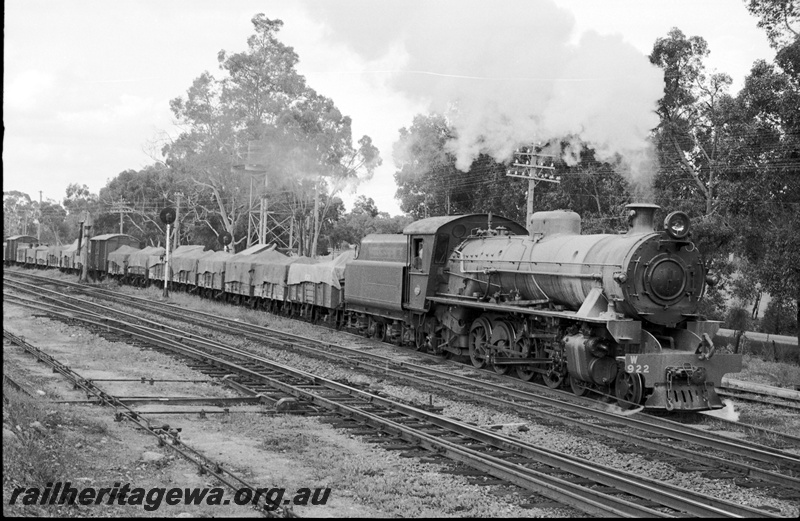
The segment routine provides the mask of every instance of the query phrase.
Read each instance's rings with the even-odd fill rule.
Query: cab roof
[[[472,228],[480,227],[487,228],[489,220],[489,214],[468,214],[466,215],[441,216],[426,218],[412,223],[405,227],[403,231],[404,235],[426,235],[435,234],[442,228],[449,225],[454,226],[462,223],[470,232]],[[504,226],[512,232],[516,234],[526,234],[527,232],[524,227],[512,220],[501,216],[492,215],[491,222],[492,227]]]

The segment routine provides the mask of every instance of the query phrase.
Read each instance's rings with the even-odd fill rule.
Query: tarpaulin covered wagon
[[[288,292],[288,301],[292,303],[294,313],[314,319],[326,319],[330,311],[343,309],[344,285],[344,273],[346,264],[355,257],[355,250],[347,250],[332,260],[324,261],[302,257],[290,265],[287,278]]]
[[[172,283],[176,285],[178,289],[193,289],[197,284],[199,259],[216,253],[212,251],[204,251],[204,246],[191,245],[186,245],[178,247],[171,257],[170,262],[172,274]]]
[[[258,255],[272,250],[270,246],[261,244],[257,244],[231,256],[226,262],[225,271],[224,290],[229,296],[248,297],[252,297],[252,291],[253,281],[252,276],[253,258]]]
[[[131,253],[128,258],[128,268],[127,275],[132,284],[136,286],[146,286],[149,282],[149,271],[154,258],[157,259],[166,252],[163,247],[150,246]]]
[[[108,255],[108,270],[109,276],[116,278],[121,278],[125,279],[127,275],[128,261],[131,254],[140,250],[139,248],[127,245],[124,245],[119,248]]]
[[[165,271],[166,257],[163,252],[157,255],[151,255],[149,270],[149,279],[152,281],[158,281],[162,286],[165,279]],[[201,251],[205,248],[203,245],[183,245],[170,252],[170,270],[171,276],[170,280],[174,282],[175,266],[175,260],[181,258],[186,254],[190,252]]]
[[[205,256],[199,257],[197,267],[197,286],[201,294],[207,297],[216,296],[222,296],[224,290],[225,270],[226,262],[234,255],[230,253],[222,251],[218,251]]]

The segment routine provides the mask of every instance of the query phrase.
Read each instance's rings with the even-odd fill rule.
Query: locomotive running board
[[[428,297],[427,300],[440,304],[466,307],[480,309],[487,311],[507,312],[549,317],[554,317],[588,322],[605,324],[611,321],[607,318],[596,317],[581,315],[573,311],[562,311],[544,310],[527,308],[514,305],[501,304],[471,300],[464,300],[455,298],[435,297]]]

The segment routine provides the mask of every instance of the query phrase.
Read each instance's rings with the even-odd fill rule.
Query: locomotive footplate
[[[655,408],[671,410],[697,410],[722,408],[723,404],[716,393],[714,386],[720,382],[724,374],[741,372],[742,356],[731,354],[716,354],[709,359],[702,360],[697,354],[684,351],[671,351],[665,350],[660,353],[628,354],[624,356],[624,372],[640,375],[644,380],[644,387],[648,389],[648,397],[644,405],[647,408]]]
[[[490,356],[489,362],[496,365],[516,365],[547,364],[553,365],[553,358],[532,358],[510,357],[496,357]]]

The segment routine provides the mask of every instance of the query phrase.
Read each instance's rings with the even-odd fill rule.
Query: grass
[[[756,356],[749,354],[745,354],[743,358],[743,372],[726,375],[730,378],[735,379],[741,379],[774,386],[791,388],[800,383],[800,366],[786,363],[768,361]]]
[[[53,405],[34,399],[4,384],[3,389],[4,402],[3,471],[3,485],[4,497],[7,501],[15,487],[38,487],[42,491],[48,483],[70,481],[83,466],[83,461],[73,448],[78,443],[88,444],[90,437],[108,433],[105,426],[65,414],[57,410],[47,410]],[[63,505],[22,505],[18,502],[14,505],[4,504],[3,510],[4,516],[49,516],[62,517],[66,513]]]
[[[782,344],[775,342],[756,341],[745,337],[742,352],[750,353],[769,361],[793,364],[800,366],[800,348],[796,345]]]

